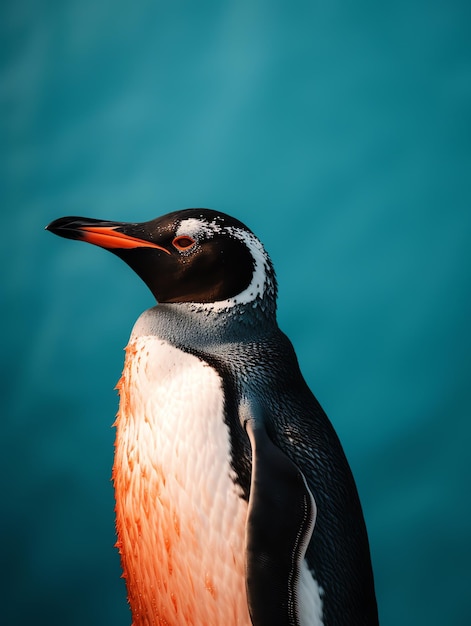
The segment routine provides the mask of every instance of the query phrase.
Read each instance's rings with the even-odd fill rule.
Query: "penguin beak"
[[[145,247],[158,249],[170,255],[171,253],[163,247],[147,239],[141,237],[146,234],[141,224],[136,223],[114,222],[71,216],[73,217],[65,217],[55,220],[46,226],[46,230],[65,238],[84,241],[109,250],[141,248]]]

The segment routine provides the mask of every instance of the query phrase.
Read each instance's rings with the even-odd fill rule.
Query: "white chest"
[[[194,356],[187,354],[152,336],[132,338],[128,347],[123,375],[119,383],[120,407],[117,419],[116,451],[113,475],[115,488],[118,541],[135,626],[159,624],[179,625],[230,624],[250,625],[247,608],[244,573],[244,537],[247,505],[241,498],[231,477],[229,432],[223,416],[223,396],[220,378],[214,370]]]

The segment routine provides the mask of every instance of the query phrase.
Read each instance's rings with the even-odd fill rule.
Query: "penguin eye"
[[[183,250],[187,250],[194,246],[196,242],[192,237],[183,235],[177,237],[173,239],[172,244],[176,249],[181,251]]]

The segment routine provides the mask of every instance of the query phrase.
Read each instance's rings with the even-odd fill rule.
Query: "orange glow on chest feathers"
[[[153,336],[131,338],[127,348],[123,375],[118,384],[120,403],[116,424],[116,445],[113,473],[116,501],[117,544],[120,554],[134,626],[166,625],[171,626],[219,624],[249,626],[244,571],[244,539],[247,507],[231,477],[229,432],[223,416],[223,395],[220,378],[214,370],[194,356],[182,352]]]

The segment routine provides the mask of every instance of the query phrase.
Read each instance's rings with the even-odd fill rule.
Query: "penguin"
[[[117,543],[134,626],[374,626],[379,623],[367,530],[354,478],[334,428],[302,376],[292,344],[278,326],[276,317],[277,285],[273,264],[261,242],[243,223],[225,213],[199,208],[176,211],[142,223],[115,222],[79,217],[66,217],[55,220],[45,228],[60,237],[84,241],[109,250],[128,264],[150,289],[157,304],[140,315],[133,329],[126,350],[123,373],[117,387],[120,395],[112,476],[115,490]]]

